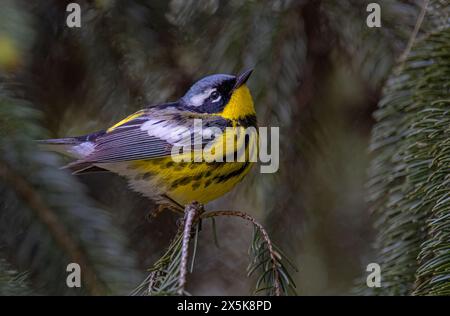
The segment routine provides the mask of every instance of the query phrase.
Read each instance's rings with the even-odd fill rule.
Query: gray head
[[[251,69],[237,76],[224,74],[216,74],[205,77],[194,83],[184,96],[180,100],[182,106],[192,111],[204,113],[217,113],[221,112],[228,102],[231,96],[233,91],[243,85],[248,79],[252,71]]]

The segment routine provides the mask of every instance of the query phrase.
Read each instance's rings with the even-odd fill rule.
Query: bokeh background
[[[149,267],[163,254],[177,228],[177,216],[168,212],[156,218],[147,218],[155,204],[129,190],[124,180],[112,174],[95,174],[73,177],[56,168],[65,161],[50,154],[38,153],[25,137],[60,137],[86,134],[104,128],[144,106],[178,99],[199,78],[212,73],[235,73],[254,67],[254,72],[248,84],[254,97],[259,126],[280,126],[280,168],[276,174],[261,174],[258,167],[232,192],[206,206],[208,210],[233,209],[248,212],[264,224],[272,238],[297,265],[299,272],[293,274],[299,295],[349,295],[356,279],[365,273],[365,267],[374,258],[371,246],[373,239],[372,222],[365,196],[366,171],[370,158],[368,147],[373,120],[372,115],[381,96],[381,89],[394,64],[405,49],[419,14],[422,1],[377,1],[382,7],[382,28],[368,28],[366,24],[368,0],[296,0],[252,1],[184,0],[76,1],[82,6],[81,28],[67,28],[66,23],[66,6],[71,1],[51,0],[43,1],[1,0],[0,5],[0,89],[3,120],[1,131],[15,149],[2,151],[3,159],[26,179],[31,176],[36,190],[50,190],[56,186],[59,193],[49,193],[49,202],[63,218],[73,214],[82,218],[68,223],[66,232],[82,240],[83,247],[100,244],[109,256],[101,264],[117,264],[108,272],[121,282],[137,285]],[[45,223],[35,228],[36,215],[21,215],[22,201],[30,201],[26,194],[11,194],[7,187],[2,189],[3,202],[0,217],[0,250],[7,270],[24,272],[36,291],[43,294],[72,293],[58,283],[64,282],[66,255],[49,236]],[[211,225],[208,221],[201,231],[194,272],[188,276],[188,291],[195,295],[246,295],[253,291],[255,280],[245,275],[253,227],[237,219],[221,218],[217,220],[219,247],[214,244]],[[103,235],[80,229],[80,225],[92,226],[111,235],[102,245]],[[50,187],[43,184],[46,177],[54,180]],[[18,145],[24,143],[21,154],[14,153]]]

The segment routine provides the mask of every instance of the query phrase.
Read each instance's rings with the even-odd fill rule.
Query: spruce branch
[[[143,282],[130,293],[132,295],[184,295],[189,294],[185,289],[187,273],[188,272],[189,246],[192,238],[197,239],[198,231],[198,227],[200,224],[199,216],[203,213],[203,206],[196,202],[186,205],[184,218],[181,222],[177,233],[164,254],[152,267],[148,276]],[[191,260],[194,261],[196,252],[197,243],[195,243]]]
[[[423,0],[423,4],[412,33],[410,37],[407,45],[403,53],[402,54],[399,58],[399,63],[401,66],[397,68],[399,72],[403,66],[407,58],[410,53],[413,46],[415,42],[426,13],[428,4],[429,4],[429,0]]]
[[[55,211],[50,208],[42,197],[20,175],[15,173],[12,168],[0,160],[0,177],[8,186],[12,188],[21,199],[27,204],[28,208],[34,212],[41,222],[45,224],[49,232],[57,243],[69,254],[71,262],[75,262],[83,267],[83,279],[87,288],[89,293],[93,295],[99,295],[106,292],[104,286],[96,281],[96,277],[87,258],[76,240],[74,240],[64,225],[58,218]]]
[[[254,275],[259,270],[261,274],[257,281],[255,294],[260,293],[277,296],[295,293],[295,285],[283,260],[284,258],[292,269],[296,271],[294,266],[273,243],[264,227],[250,215],[240,211],[216,211],[204,212],[202,205],[194,202],[185,206],[185,217],[174,239],[165,253],[152,267],[148,276],[130,295],[178,295],[189,294],[185,290],[189,252],[189,244],[193,237],[197,240],[202,219],[210,219],[214,222],[215,217],[227,216],[238,217],[250,222],[254,225],[255,229],[253,239],[250,248],[251,262],[248,268],[248,276]],[[195,258],[197,244],[195,241],[193,250],[192,263]]]
[[[180,289],[180,281],[181,263],[183,243],[183,229],[179,229],[177,233],[166,251],[161,258],[157,260],[155,264],[149,269],[149,274],[145,280],[129,294],[133,296],[148,295],[153,296],[190,294]]]
[[[119,294],[127,291],[139,278],[140,272],[136,269],[133,252],[127,250],[125,237],[106,212],[96,207],[73,176],[59,168],[61,164],[55,155],[39,151],[33,139],[42,139],[45,134],[35,121],[40,112],[33,110],[29,103],[11,96],[4,90],[0,88],[0,165],[0,240],[4,247],[4,252],[13,257],[19,271],[28,270],[33,279],[33,284],[44,294]],[[81,289],[67,288],[66,283],[66,267],[69,262],[79,263],[83,275]]]
[[[204,218],[207,218],[221,216],[233,216],[240,217],[251,222],[255,226],[262,236],[267,246],[267,250],[270,258],[270,262],[271,268],[273,275],[272,281],[274,289],[275,296],[281,296],[280,273],[278,270],[278,261],[277,259],[281,258],[274,250],[270,239],[266,231],[262,225],[257,222],[254,218],[245,213],[238,211],[213,211],[205,214]],[[262,248],[262,255],[267,251],[256,241],[252,245],[258,245],[255,247],[251,247],[253,256],[256,258],[259,258],[261,253],[260,251]],[[267,275],[268,268],[264,270],[263,276]],[[254,241],[259,239],[255,233],[256,237]],[[257,284],[257,292],[259,289],[259,284]],[[264,277],[261,281],[266,279]]]
[[[369,196],[373,205],[377,235],[374,246],[377,252],[376,262],[381,265],[383,273],[383,286],[376,291],[365,288],[362,293],[392,295],[447,295],[450,290],[449,234],[450,222],[449,213],[450,207],[448,171],[450,167],[448,156],[450,152],[449,142],[450,108],[449,92],[450,62],[450,28],[446,27],[431,33],[415,42],[410,53],[399,71],[394,71],[385,88],[384,95],[375,114],[377,122],[372,134],[371,148],[376,154],[370,167]]]
[[[185,286],[186,282],[187,268],[189,252],[189,244],[191,239],[192,231],[192,227],[194,223],[195,218],[197,217],[199,213],[203,211],[203,206],[195,202],[194,202],[186,206],[185,211],[185,216],[183,234],[181,254],[180,270],[179,283],[178,288],[179,286],[178,293],[181,295],[184,291]]]
[[[200,217],[205,218],[212,218],[220,216],[230,216],[239,217],[251,222],[255,226],[253,240],[249,250],[251,257],[251,262],[248,268],[248,276],[253,275],[259,268],[261,271],[261,275],[258,280],[256,286],[255,293],[265,292],[268,295],[273,295],[277,296],[286,295],[290,293],[295,293],[295,284],[290,276],[286,267],[282,262],[282,256],[277,247],[272,242],[266,230],[258,221],[248,214],[243,212],[230,210],[231,211],[213,211],[205,213]],[[294,271],[296,270],[294,266],[290,264]]]
[[[14,269],[12,265],[2,256],[0,258],[0,296],[6,296],[15,295],[13,296],[22,295],[35,295],[37,294],[32,288],[30,284],[29,273],[27,272],[23,272],[21,273]]]

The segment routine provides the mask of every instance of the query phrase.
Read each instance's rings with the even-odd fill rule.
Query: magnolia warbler
[[[175,102],[149,106],[129,116],[107,129],[83,136],[39,141],[51,149],[78,159],[66,166],[76,174],[100,171],[108,171],[119,174],[127,179],[132,189],[154,200],[159,204],[181,208],[194,201],[204,204],[221,196],[232,189],[251,169],[253,162],[249,157],[257,151],[258,141],[256,114],[251,94],[246,84],[253,70],[248,70],[239,75],[216,74],[205,77],[193,84],[184,96]],[[197,139],[200,139],[200,148],[204,159],[192,159],[192,146],[186,146],[186,141],[193,141],[195,147]],[[211,130],[217,131],[208,139],[204,139],[201,134]],[[194,122],[200,122],[202,131],[196,131]],[[174,155],[174,145],[184,149]],[[252,127],[253,133],[245,132]],[[232,146],[227,145],[232,138]],[[212,157],[224,159],[210,159]],[[227,159],[231,156],[236,159]]]

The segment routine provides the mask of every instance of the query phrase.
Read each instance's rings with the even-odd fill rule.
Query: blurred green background
[[[372,115],[381,96],[381,88],[395,61],[405,48],[420,10],[420,1],[377,1],[382,7],[382,28],[368,28],[366,24],[368,0],[304,0],[250,1],[186,0],[76,1],[82,6],[81,28],[69,28],[65,25],[67,0],[27,1],[2,0],[0,4],[0,74],[3,114],[22,104],[28,110],[36,111],[31,115],[40,132],[29,132],[33,137],[59,137],[80,135],[102,129],[143,106],[178,99],[194,81],[206,75],[216,73],[236,73],[248,68],[255,69],[248,84],[254,97],[259,126],[280,126],[280,168],[276,174],[260,174],[258,168],[230,193],[206,206],[208,210],[233,209],[249,212],[264,224],[273,239],[298,266],[299,272],[293,274],[299,295],[349,294],[356,278],[365,274],[365,267],[372,259],[372,224],[365,198],[366,171],[370,158],[368,147],[373,120]],[[106,210],[112,225],[120,231],[122,245],[134,259],[129,268],[143,273],[128,279],[133,284],[161,256],[176,231],[177,216],[168,212],[155,219],[146,216],[154,207],[153,203],[130,191],[123,179],[111,174],[94,174],[76,177],[85,187],[79,189],[93,207]],[[255,280],[245,277],[252,227],[236,219],[217,219],[219,247],[214,246],[212,228],[206,222],[200,236],[194,272],[188,276],[188,291],[195,295],[243,295],[251,293]],[[15,270],[31,271],[30,279],[42,293],[60,293],[56,285],[65,275],[64,269],[56,274],[54,281],[46,283],[37,276],[44,267],[30,262],[48,259],[52,252],[45,252],[37,259],[28,253],[32,247],[59,247],[41,243],[45,230],[28,231],[34,217],[16,219],[20,196],[4,200],[0,218],[0,248]],[[8,129],[5,119],[1,128],[3,137],[14,138],[24,127]],[[11,159],[11,165],[23,173],[28,160]],[[87,222],[96,221],[96,214],[87,210],[82,217]],[[67,230],[76,236],[83,233],[74,225]],[[66,262],[63,256],[54,262],[56,272],[58,262]],[[19,112],[14,117],[21,119],[28,116]],[[71,176],[60,174],[62,183]],[[113,272],[128,275],[119,267]],[[54,160],[54,167],[64,163]],[[65,188],[65,194],[70,194],[71,188]]]

